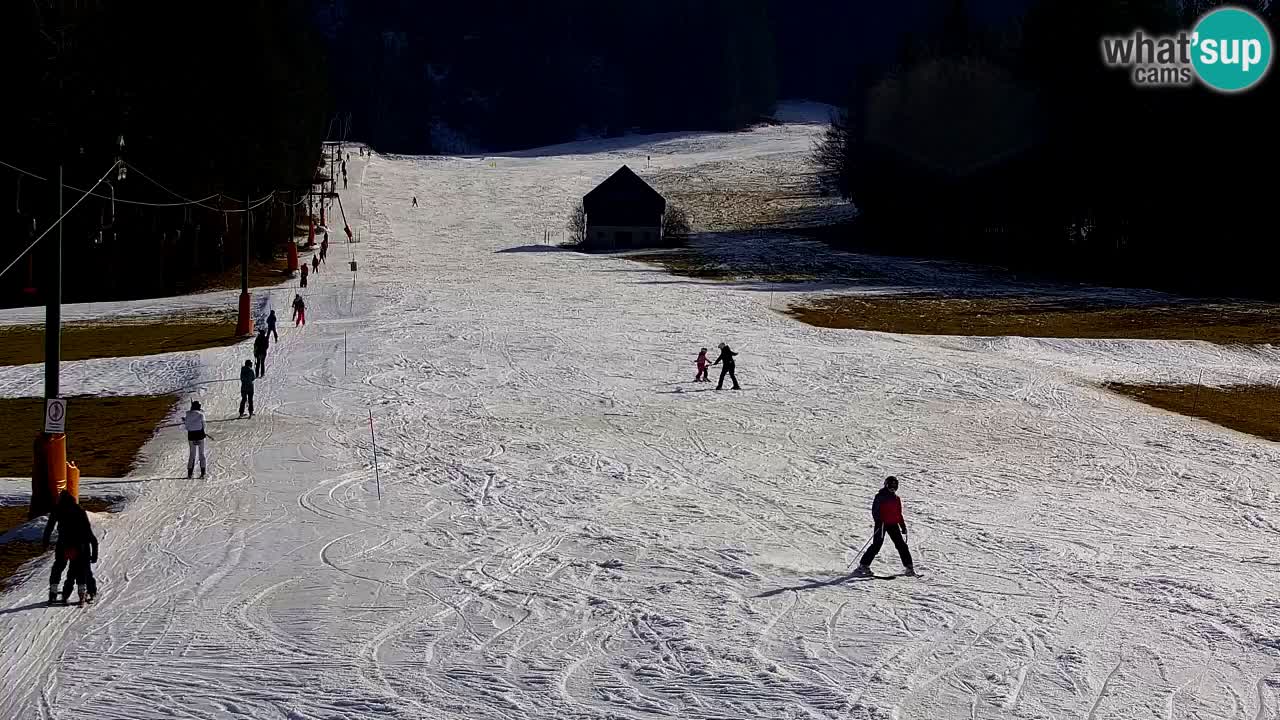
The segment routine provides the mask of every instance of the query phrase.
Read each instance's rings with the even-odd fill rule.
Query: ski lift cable
[[[95,189],[105,181],[110,174],[116,170],[121,162],[115,161],[111,166],[92,187],[90,191],[85,192],[53,223],[29,245],[8,265],[0,273],[1,278],[24,257],[50,232],[61,224],[63,220],[75,210],[84,200],[90,196]]]
[[[82,193],[103,199],[112,200],[117,203],[131,205],[151,207],[178,207],[190,205],[197,205],[217,198],[219,194],[214,194],[198,201],[190,201],[174,203],[157,203],[119,198],[115,198],[75,186],[63,182],[62,187],[69,190]],[[48,178],[0,160],[0,164],[17,172],[44,182],[49,182]]]
[[[193,204],[198,205],[211,199],[218,197],[218,193],[202,200],[193,200],[171,189],[148,175],[132,163],[124,162],[125,165],[139,174],[143,178],[172,195],[183,200],[188,204]],[[258,200],[250,202],[252,204],[267,200],[274,196],[274,191]],[[237,202],[232,198],[232,202]]]
[[[209,201],[224,197],[221,193],[215,193],[199,200],[187,198],[152,178],[132,164],[120,162],[132,169],[144,178],[174,196],[180,198],[183,202],[160,203],[125,199],[97,193],[93,188],[88,190],[74,185],[63,183],[63,188],[95,197],[113,201],[119,204],[161,208],[196,206],[217,212],[244,213],[246,209],[230,209],[207,205]],[[0,164],[22,174],[46,182],[50,181],[46,178],[30,171],[0,160]],[[251,201],[247,209],[253,210],[270,201],[276,196],[277,191],[273,191],[261,198]],[[232,198],[226,198],[232,202],[242,202]]]

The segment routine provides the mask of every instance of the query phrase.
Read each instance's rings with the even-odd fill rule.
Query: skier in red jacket
[[[893,475],[884,480],[884,487],[876,494],[872,507],[872,515],[874,522],[874,531],[871,544],[863,555],[859,566],[855,571],[855,576],[871,576],[870,565],[880,550],[886,532],[892,540],[898,551],[907,575],[914,575],[913,562],[907,543],[907,528],[904,520],[900,498],[897,496],[898,480]]]
[[[708,371],[708,366],[710,362],[707,356],[708,349],[704,347],[700,351],[696,360],[696,366],[698,371],[695,377],[695,382],[709,382]]]

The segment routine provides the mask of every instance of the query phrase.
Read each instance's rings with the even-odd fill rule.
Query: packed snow
[[[352,274],[339,246],[307,290],[308,326],[291,327],[287,290],[270,295],[282,323],[252,419],[236,420],[235,376],[249,345],[152,358],[67,363],[67,393],[181,391],[202,402],[211,421],[210,478],[186,481],[183,431],[165,425],[145,448],[127,510],[101,525],[100,601],[88,609],[43,607],[48,557],[4,596],[0,619],[1,717],[24,718],[740,718],[1276,718],[1280,703],[1276,445],[1206,423],[1152,409],[1099,389],[1100,380],[1200,379],[1209,384],[1276,375],[1277,353],[1189,343],[925,337],[811,328],[784,316],[761,286],[675,278],[627,259],[538,250],[546,228],[559,229],[572,202],[625,162],[641,174],[712,164],[731,174],[735,159],[800,170],[820,125],[788,124],[742,132],[594,142],[505,158],[357,158],[344,202],[353,223],[368,228]],[[898,475],[919,578],[856,581],[848,575],[870,528],[870,500],[886,475]],[[738,352],[739,393],[692,384],[696,351],[725,340]],[[231,303],[224,295],[68,309],[70,318]],[[0,393],[37,393],[38,367],[0,368]],[[874,569],[896,573],[897,553],[887,543]]]

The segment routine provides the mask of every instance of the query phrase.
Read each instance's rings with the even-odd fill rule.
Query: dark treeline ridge
[[[239,265],[241,215],[223,215],[217,207],[242,208],[246,196],[261,197],[274,190],[305,192],[321,156],[321,143],[329,129],[329,102],[323,44],[310,26],[311,8],[302,0],[228,0],[216,3],[190,3],[161,0],[45,0],[3,3],[0,18],[6,36],[0,54],[9,101],[0,117],[0,132],[6,140],[0,159],[52,180],[62,164],[66,183],[86,189],[108,169],[119,153],[117,139],[124,136],[126,160],[175,192],[193,200],[224,193],[207,204],[215,207],[158,208],[129,205],[91,196],[64,223],[64,298],[68,301],[145,297],[181,291],[219,271]],[[0,167],[0,259],[6,264],[57,218],[57,186]],[[7,304],[41,302],[48,268],[43,245],[0,281],[0,302]],[[284,203],[272,202],[253,213],[252,249],[263,259],[282,248],[293,221]],[[131,169],[123,180],[114,175],[98,190],[102,195],[154,203],[182,202]],[[81,194],[66,190],[67,206]]]
[[[837,103],[845,100],[853,72],[895,56],[903,35],[938,26],[937,0],[898,0],[873,6],[847,0],[659,0],[603,2],[580,0],[437,2],[406,0],[312,0],[314,19],[330,51],[335,103],[354,112],[354,133],[383,151],[408,153],[507,150],[563,142],[584,135],[611,135],[634,130],[732,130],[756,123],[781,98],[802,98]],[[1014,16],[1030,0],[974,0],[970,8],[979,22],[995,22]]]
[[[755,121],[770,111],[777,97],[777,71],[770,22],[770,3],[765,0],[653,0],[625,2],[475,0],[455,3],[424,3],[413,0],[316,0],[316,23],[328,40],[334,71],[334,92],[343,106],[356,109],[353,132],[380,150],[392,152],[442,152],[523,148],[567,141],[584,134],[617,134],[633,129],[735,129]]]
[[[981,260],[1073,280],[1163,288],[1203,295],[1277,297],[1280,287],[1273,278],[1278,252],[1271,175],[1277,152],[1277,81],[1274,72],[1249,92],[1222,95],[1203,87],[1152,89],[1134,88],[1126,70],[1105,68],[1100,57],[1100,37],[1143,31],[1159,34],[1192,28],[1197,17],[1218,4],[1206,2],[1038,0],[1013,23],[997,26],[976,24],[964,0],[946,0],[936,30],[911,36],[888,65],[854,74],[846,111],[814,152],[836,189],[860,208],[857,222],[831,235],[864,249]],[[1276,5],[1255,8],[1274,26]]]

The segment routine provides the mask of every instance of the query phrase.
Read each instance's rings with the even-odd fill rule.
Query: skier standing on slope
[[[54,604],[58,600],[57,586],[64,566],[69,563],[70,567],[62,591],[62,602],[69,603],[72,584],[76,585],[78,601],[91,603],[96,595],[97,587],[90,565],[97,562],[98,542],[85,511],[68,491],[64,490],[60,495],[57,507],[50,513],[43,536],[44,545],[46,550],[54,530],[58,526],[55,562],[50,580],[49,602]]]
[[[295,323],[295,327],[301,325],[305,326],[306,321],[305,316],[305,303],[300,294],[296,294],[292,305]]]
[[[265,377],[265,365],[269,344],[266,330],[259,330],[259,333],[254,342],[254,357],[256,362],[255,373],[258,378]]]
[[[889,535],[898,551],[907,575],[914,575],[913,562],[907,543],[907,529],[903,515],[901,501],[897,495],[898,481],[895,476],[889,476],[884,482],[884,486],[876,495],[872,505],[872,515],[874,523],[872,542],[862,557],[859,566],[855,571],[856,576],[865,577],[871,575],[870,565],[881,548],[885,533]]]
[[[305,289],[308,285],[309,266],[305,262],[301,265],[300,272],[300,287]]]
[[[241,389],[241,397],[239,411],[239,416],[243,417],[245,414],[246,403],[247,401],[249,416],[252,417],[254,413],[254,382],[256,377],[252,361],[246,360],[245,364],[241,369],[240,373]]]
[[[732,389],[739,391],[740,387],[736,379],[735,370],[735,358],[737,353],[733,352],[728,345],[721,342],[718,346],[720,350],[720,354],[713,365],[723,364],[718,384],[716,389],[721,391],[726,374],[730,377],[733,383]]]
[[[710,362],[707,356],[708,349],[704,347],[700,351],[696,360],[696,366],[698,371],[695,377],[695,382],[709,382],[708,371],[708,366]]]
[[[206,474],[206,458],[205,454],[206,444],[205,418],[199,401],[193,401],[190,409],[184,416],[183,423],[188,435],[189,449],[189,455],[187,469],[187,479],[192,478],[196,460],[198,455],[202,480]]]
[[[312,264],[312,274],[317,274],[320,263],[319,257],[313,253]]]
[[[277,319],[274,310],[271,310],[267,318],[267,333],[272,336],[274,342],[279,342],[279,339],[277,329]]]

